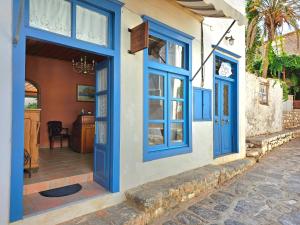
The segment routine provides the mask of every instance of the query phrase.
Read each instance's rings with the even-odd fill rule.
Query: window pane
[[[171,141],[176,143],[177,142],[183,142],[183,123],[172,123],[171,126]]]
[[[215,116],[218,116],[218,110],[219,112],[218,105],[219,107],[218,102],[219,101],[218,94],[218,90],[219,92],[218,86],[219,88],[218,83],[215,83],[215,99],[214,97],[215,105]]]
[[[71,36],[71,5],[69,1],[61,0],[30,0],[29,5],[30,5],[29,10],[29,24],[30,26],[63,35],[67,36]]]
[[[178,67],[183,68],[184,66],[184,48],[182,46],[172,43],[168,43],[168,64]]]
[[[162,123],[160,124],[149,124],[148,133],[148,144],[151,145],[159,145],[164,144],[164,124]]]
[[[152,120],[163,120],[164,118],[164,101],[162,100],[151,100],[153,99],[149,100],[149,119]]]
[[[97,117],[106,117],[107,115],[107,95],[99,95],[101,96],[97,96],[98,104],[98,112]]]
[[[172,97],[174,98],[178,98],[182,99],[183,97],[183,82],[184,84],[183,80],[181,80],[176,78],[172,78],[171,81],[171,85]]]
[[[215,74],[222,76],[229,77],[233,78],[233,77],[236,73],[236,64],[228,60],[221,58],[217,56],[216,55],[215,64]]]
[[[174,120],[182,120],[183,118],[183,102],[176,101],[172,101],[171,104],[171,119]]]
[[[223,90],[223,114],[226,116],[230,115],[229,114],[229,98],[228,85],[224,85]]]
[[[98,79],[97,77],[98,87],[97,86],[98,90],[96,91],[106,91],[107,89],[107,68],[104,68],[97,73]]]
[[[164,96],[164,77],[162,76],[150,74],[149,77],[149,95],[152,96]]]
[[[107,122],[105,121],[97,121],[96,124],[97,128],[96,129],[98,130],[97,135],[98,133],[97,137],[96,142],[97,140],[97,144],[106,144],[107,142]]]
[[[166,41],[163,40],[158,38],[151,35],[149,35],[149,46],[148,51],[149,59],[161,63],[166,63]]]
[[[80,6],[76,6],[76,37],[77,39],[97,44],[107,46],[108,44],[108,17],[99,13],[85,8]]]

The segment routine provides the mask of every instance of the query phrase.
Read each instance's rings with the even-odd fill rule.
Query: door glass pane
[[[226,116],[230,115],[229,114],[229,98],[228,94],[229,96],[228,87],[229,89],[228,85],[224,85],[223,90],[223,114]]]
[[[183,118],[183,102],[176,101],[172,101],[171,104],[171,119],[174,120],[182,120]]]
[[[96,124],[98,133],[97,131],[97,139],[96,139],[98,144],[106,144],[107,142],[107,122],[105,121],[97,121]]]
[[[215,86],[215,99],[214,97],[215,105],[215,116],[218,116],[218,109],[219,111],[218,106],[219,108],[218,101],[219,101],[218,96],[218,91],[219,91],[218,87],[218,83],[216,81]]]
[[[172,123],[171,126],[171,141],[174,143],[179,142],[183,142],[183,123]]]
[[[159,38],[155,37],[151,35],[149,35],[149,42],[148,53],[149,59],[160,63],[166,63],[166,41],[163,40]]]
[[[150,99],[149,102],[149,119],[152,120],[163,120],[164,118],[164,101],[162,100],[156,100]]]
[[[107,95],[101,95],[97,97],[98,103],[98,113],[97,117],[106,117],[107,115]]]
[[[181,46],[174,43],[168,43],[168,64],[178,67],[183,68],[184,66],[184,48]]]
[[[96,91],[103,91],[107,90],[107,72],[108,72],[107,68],[104,68],[100,70],[97,75],[98,75],[98,80],[97,78],[98,84],[98,90]]]
[[[108,44],[108,18],[107,16],[94,11],[88,9],[77,5],[76,8],[76,37],[77,39],[97,44],[105,46],[109,45]]]
[[[172,94],[171,92],[173,98],[177,98],[182,99],[183,97],[183,82],[184,84],[183,80],[175,78],[172,78],[171,81],[171,90]]]
[[[71,36],[71,4],[69,1],[63,0],[30,0],[29,5],[29,26],[33,27],[48,31],[67,36]]]
[[[163,123],[157,124],[150,123],[148,129],[148,144],[153,146],[154,145],[159,145],[164,144],[164,125]]]
[[[162,76],[150,74],[149,77],[149,95],[152,96],[164,96],[164,77]]]

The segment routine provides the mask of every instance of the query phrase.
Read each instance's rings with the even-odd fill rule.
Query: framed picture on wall
[[[90,102],[95,102],[95,86],[88,85],[84,85],[78,84],[77,87],[77,101]]]

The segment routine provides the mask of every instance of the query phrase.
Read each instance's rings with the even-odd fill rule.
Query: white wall
[[[247,137],[277,132],[282,130],[283,106],[282,102],[283,96],[283,92],[279,82],[272,79],[267,80],[249,73],[247,73],[246,76],[246,119],[247,123],[246,130]],[[268,82],[269,86],[268,99],[269,97],[268,105],[263,105],[259,103],[259,88],[261,82]]]
[[[0,144],[0,154],[1,152],[0,162],[0,224],[7,224],[9,217],[9,204],[10,182],[11,142],[11,123],[12,103],[11,105],[12,97],[12,0],[0,0],[0,66],[1,70],[0,77]]]
[[[180,155],[148,162],[143,162],[143,57],[143,53],[140,52],[135,55],[130,55],[127,52],[130,47],[130,34],[127,29],[134,27],[142,22],[141,15],[146,15],[195,37],[192,48],[193,65],[193,75],[200,66],[200,22],[190,13],[185,12],[182,8],[169,1],[159,0],[125,0],[125,5],[122,11],[122,34],[121,38],[122,42],[121,73],[121,178],[121,191],[150,181],[155,180],[214,162],[213,159],[213,122],[201,122],[193,123],[193,153]],[[205,55],[206,57],[211,49],[211,45],[216,43],[226,30],[232,20],[209,19],[205,19]],[[244,28],[236,25],[232,30],[232,33],[236,39],[236,45],[230,47],[225,41],[222,46],[242,56],[243,57],[240,61],[240,71],[244,71]],[[215,161],[216,163],[243,157],[245,156],[244,145],[244,115],[243,104],[240,104],[241,121],[240,125],[241,153],[220,159]],[[213,63],[211,58],[205,69],[205,88],[212,88],[212,83],[213,79],[212,74]],[[240,72],[240,90],[243,91],[244,79],[244,73]],[[194,86],[200,86],[200,74],[193,83]],[[240,94],[240,99],[244,98],[244,94]]]

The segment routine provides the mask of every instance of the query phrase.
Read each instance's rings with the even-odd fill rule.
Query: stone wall
[[[288,100],[283,102],[283,112],[288,112],[293,111],[293,100],[294,96],[292,95],[288,95]]]
[[[283,127],[286,129],[291,128],[300,127],[300,110],[293,110],[295,111],[285,112],[283,114]]]
[[[249,137],[277,132],[282,131],[282,121],[283,105],[282,103],[283,95],[282,89],[279,82],[273,79],[266,79],[256,76],[252,74],[246,73],[246,109],[246,136]],[[261,82],[266,82],[269,84],[268,93],[268,104],[264,105],[259,102],[259,90]]]

